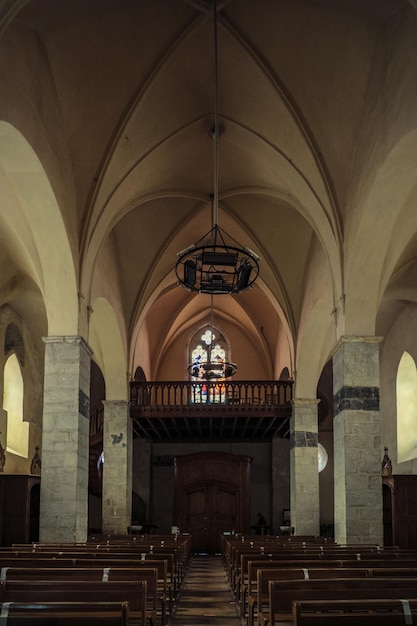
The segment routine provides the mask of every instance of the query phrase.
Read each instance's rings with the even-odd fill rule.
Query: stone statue
[[[392,464],[390,459],[388,455],[388,448],[386,447],[385,446],[384,451],[385,453],[382,462],[382,466],[381,473],[382,471],[382,476],[391,476],[392,474]]]
[[[35,450],[35,454],[32,460],[31,464],[30,473],[34,475],[41,475],[41,461],[39,453],[39,446],[36,446]]]

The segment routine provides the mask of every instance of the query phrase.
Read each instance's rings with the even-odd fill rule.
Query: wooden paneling
[[[388,487],[391,491],[392,538],[393,544],[401,548],[417,548],[417,475],[394,475],[392,476],[383,478],[383,486]],[[390,507],[384,506],[384,526],[386,523],[386,517]],[[384,503],[387,503],[387,494],[385,494]]]
[[[40,485],[40,477],[32,475],[22,475],[0,474],[0,544],[7,547],[13,543],[22,543],[35,541],[39,541],[39,507]]]

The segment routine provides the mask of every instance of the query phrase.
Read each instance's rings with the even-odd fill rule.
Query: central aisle
[[[242,626],[236,605],[233,599],[230,587],[227,581],[225,570],[220,556],[198,556],[191,557],[185,582],[180,597],[173,621],[171,622],[172,626],[204,626],[208,625],[229,626]]]

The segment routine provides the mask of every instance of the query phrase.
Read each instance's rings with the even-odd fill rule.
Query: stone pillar
[[[318,399],[295,399],[293,403],[293,414],[291,420],[290,447],[290,464],[291,524],[296,534],[320,535],[319,483],[318,464]]]
[[[89,458],[89,410],[90,364],[91,351],[81,336],[52,336],[44,339],[45,345],[44,399],[42,433],[42,468],[40,510],[40,542],[80,542],[86,540],[88,528],[88,480]]]
[[[104,422],[103,445],[104,458],[103,471],[102,516],[102,532],[109,534],[127,534],[127,528],[131,523],[132,497],[132,443],[133,437],[132,424],[130,416],[129,403],[125,401],[104,401]]]
[[[342,337],[333,356],[334,426],[334,491],[335,513],[335,540],[341,544],[374,543],[382,545],[383,541],[381,464],[381,447],[379,401],[379,347],[380,339],[376,337]]]

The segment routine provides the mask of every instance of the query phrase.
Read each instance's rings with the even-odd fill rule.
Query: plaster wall
[[[230,360],[238,364],[238,380],[260,380],[268,378],[268,373],[265,362],[263,362],[259,348],[259,344],[254,345],[250,340],[246,331],[242,328],[238,328],[232,324],[220,324],[219,328],[232,347],[231,358]],[[189,332],[182,334],[170,347],[164,354],[163,362],[161,362],[157,377],[158,380],[183,380],[186,376],[186,367],[188,363],[188,357],[187,350],[188,348]]]

